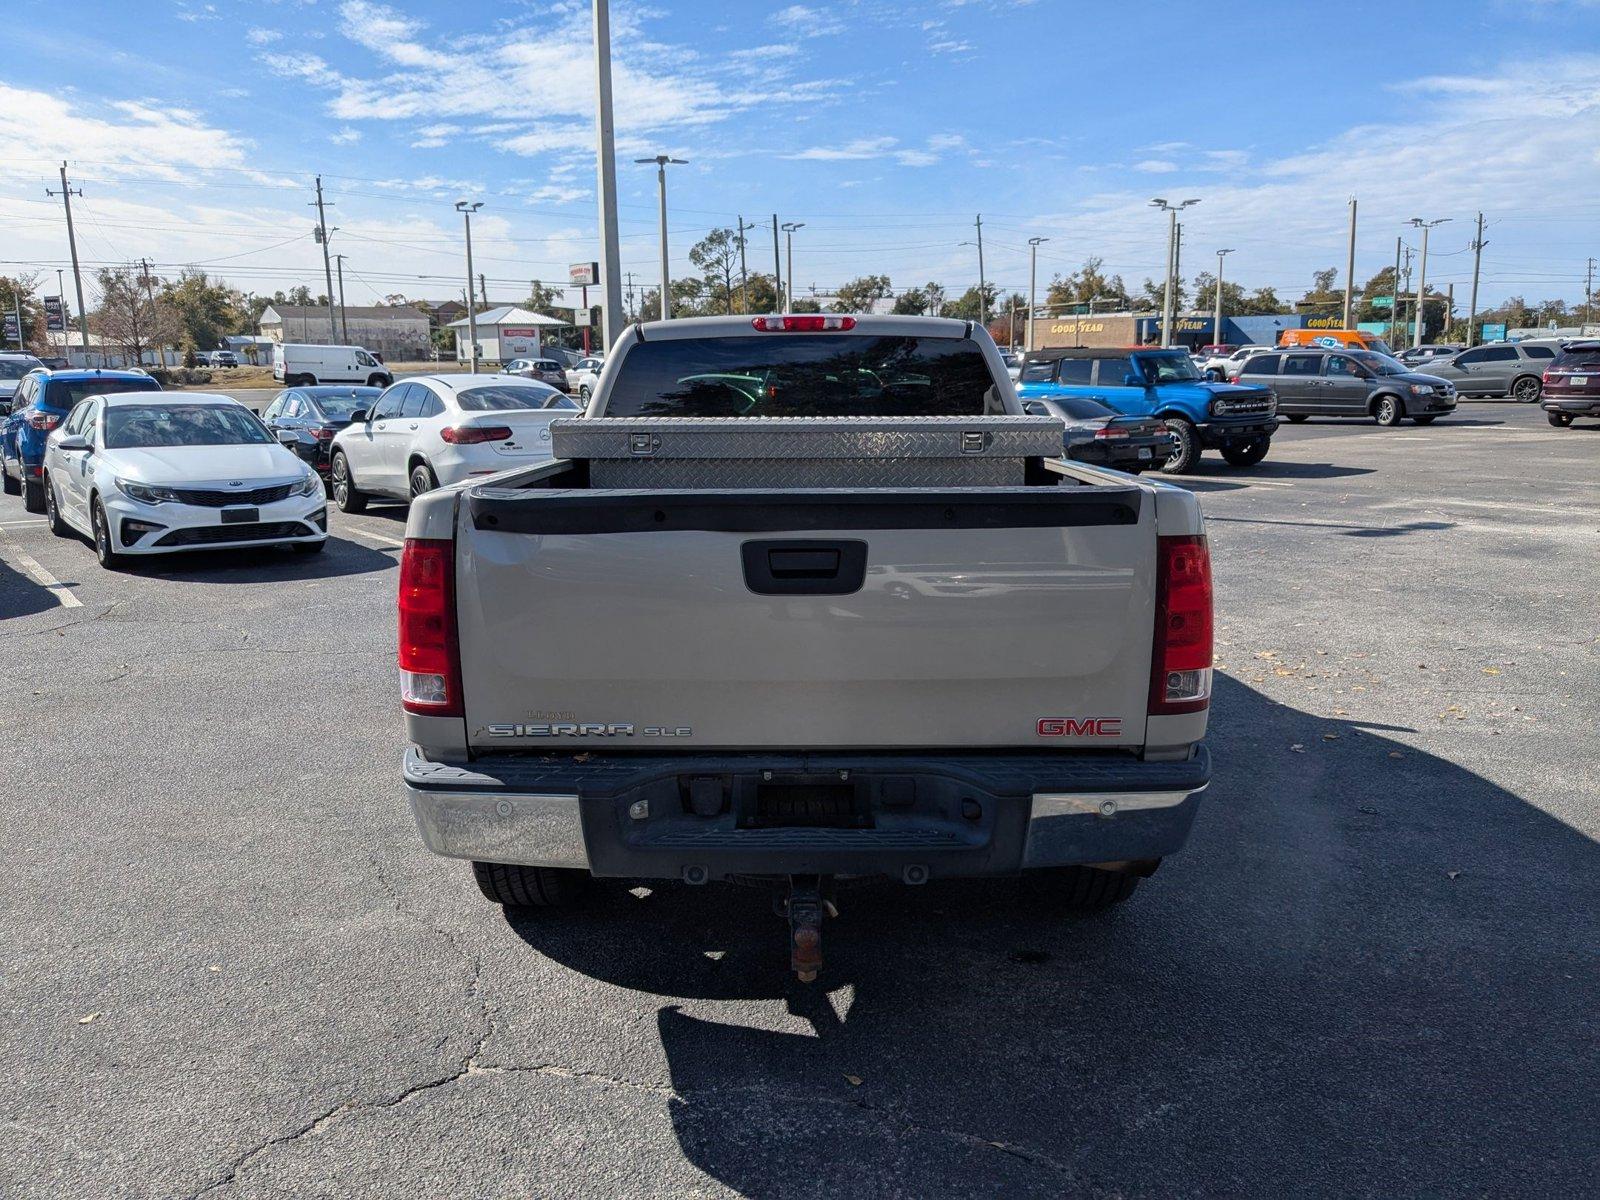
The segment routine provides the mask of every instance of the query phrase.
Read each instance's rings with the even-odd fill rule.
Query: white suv
[[[600,372],[603,368],[604,360],[598,356],[589,356],[581,359],[572,367],[566,370],[567,382],[572,393],[580,398],[585,404],[596,389]]]
[[[1239,348],[1225,355],[1215,355],[1201,361],[1198,365],[1202,373],[1209,381],[1233,381],[1237,379],[1246,361],[1252,356],[1270,348],[1257,345],[1248,345]]]
[[[387,388],[369,410],[359,411],[334,438],[330,450],[330,480],[334,499],[343,512],[362,512],[370,498],[409,499],[421,493],[474,476],[488,475],[550,456],[549,423],[558,417],[579,415],[579,406],[553,387],[517,376],[498,374],[410,377]]]

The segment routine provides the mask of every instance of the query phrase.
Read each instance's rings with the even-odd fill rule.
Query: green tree
[[[1131,298],[1130,307],[1136,311],[1162,311],[1164,304],[1164,284],[1148,278],[1142,282],[1140,293]],[[1187,293],[1182,280],[1178,279],[1174,281],[1174,312],[1182,312],[1186,309]]]
[[[20,333],[22,346],[30,351],[45,352],[45,327],[43,307],[37,296],[38,275],[20,275],[14,277],[0,276],[0,312],[8,316],[14,315],[20,305],[22,319]],[[10,341],[0,341],[0,345],[9,350],[18,348]]]
[[[218,280],[213,280],[202,271],[190,268],[183,271],[177,280],[164,283],[161,290],[161,299],[170,309],[178,324],[180,343],[200,349],[212,349],[220,346],[222,337],[240,327],[244,303],[241,295]]]
[[[1266,287],[1248,295],[1240,284],[1224,279],[1222,290],[1225,316],[1263,315],[1281,312],[1282,308],[1273,290]],[[1196,291],[1194,308],[1201,313],[1214,312],[1216,300],[1216,281],[1214,275],[1208,272],[1201,272],[1193,280]]]
[[[888,275],[867,275],[852,279],[837,289],[835,302],[829,306],[831,311],[839,313],[871,313],[877,302],[889,296],[893,290]]]
[[[941,315],[962,320],[978,321],[984,318],[984,308],[991,314],[995,311],[998,294],[998,288],[993,284],[986,283],[981,292],[977,286],[969,287],[958,299],[944,303]]]
[[[1313,273],[1312,286],[1295,305],[1297,310],[1309,310],[1316,315],[1328,315],[1341,314],[1344,301],[1344,289],[1335,286],[1338,275],[1338,269],[1331,267]]]
[[[1079,270],[1068,275],[1055,275],[1049,284],[1044,303],[1050,306],[1052,312],[1072,312],[1075,306],[1086,306],[1079,311],[1088,311],[1087,306],[1092,302],[1111,303],[1112,308],[1123,309],[1131,308],[1131,301],[1125,285],[1120,275],[1106,275],[1103,268],[1103,258],[1091,256]]]
[[[923,286],[910,288],[897,297],[891,310],[894,314],[905,315],[940,315],[945,301],[944,288],[939,284],[931,281]]]
[[[689,259],[702,273],[704,284],[704,305],[712,311],[730,314],[735,313],[736,291],[735,287],[739,274],[741,252],[745,242],[734,229],[716,228],[689,250]]]
[[[530,311],[558,319],[565,320],[569,318],[572,311],[571,306],[563,303],[561,290],[552,286],[548,286],[535,279],[531,285],[529,296],[520,306]]]
[[[822,313],[822,306],[813,296],[797,297],[789,310],[795,313]]]

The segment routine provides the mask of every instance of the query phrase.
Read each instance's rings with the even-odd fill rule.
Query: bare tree
[[[109,346],[115,347],[130,365],[139,365],[146,350],[176,342],[182,334],[182,327],[171,305],[153,294],[159,281],[147,278],[130,267],[103,268],[97,272],[97,286],[101,294],[100,307],[90,316],[90,328]]]

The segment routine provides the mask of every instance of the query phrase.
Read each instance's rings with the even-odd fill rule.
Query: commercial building
[[[1155,314],[1114,313],[1036,318],[1034,336],[1038,348],[1073,346],[1096,347],[1119,347],[1161,344],[1162,317]],[[1213,314],[1181,314],[1174,320],[1172,345],[1190,349],[1209,344],[1275,345],[1284,330],[1311,327],[1337,328],[1338,318],[1312,318],[1297,314],[1276,314],[1223,317],[1221,338],[1215,336]]]
[[[260,334],[275,343],[343,344],[358,345],[381,356],[387,361],[422,361],[430,356],[430,319],[428,314],[410,305],[348,307],[342,310],[335,306],[331,324],[328,307],[272,304],[263,311],[259,323]]]
[[[475,319],[480,361],[504,363],[516,358],[538,355],[551,330],[570,327],[571,323],[515,306],[497,306],[478,314]],[[471,359],[469,320],[462,317],[446,326],[456,334],[456,357],[461,363]]]

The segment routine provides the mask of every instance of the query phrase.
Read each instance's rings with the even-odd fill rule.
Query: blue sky
[[[1358,279],[1391,262],[1406,217],[1452,218],[1434,233],[1428,278],[1465,299],[1474,213],[1487,216],[1483,297],[1582,298],[1584,261],[1600,247],[1600,9],[1588,3],[1238,4],[1082,4],[1048,0],[840,0],[818,3],[613,0],[624,268],[654,285],[654,170],[631,159],[663,150],[691,161],[669,177],[674,263],[709,228],[745,219],[806,222],[794,241],[798,284],[825,290],[862,273],[888,273],[898,288],[936,279],[955,292],[977,281],[972,217],[984,213],[988,277],[1006,289],[1026,290],[1028,236],[1041,235],[1040,282],[1097,254],[1132,285],[1161,272],[1166,228],[1149,197],[1201,198],[1186,218],[1185,276],[1213,267],[1218,246],[1232,247],[1228,277],[1296,298],[1317,268],[1343,264],[1347,198],[1359,197]],[[85,196],[74,204],[84,259],[201,264],[252,291],[321,284],[321,255],[310,239],[310,176],[323,173],[351,304],[393,292],[441,299],[460,291],[459,196],[484,200],[474,246],[493,300],[525,295],[528,279],[564,279],[566,263],[594,258],[592,69],[587,2],[377,3],[372,0],[143,0],[129,4],[11,0],[0,89],[0,271],[54,268],[67,258],[59,205],[42,194],[63,156]],[[750,255],[770,271],[772,247],[756,233]]]

